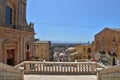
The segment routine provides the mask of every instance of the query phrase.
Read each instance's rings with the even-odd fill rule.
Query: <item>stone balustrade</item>
[[[120,65],[116,65],[118,66],[114,66],[102,69],[103,70],[98,70],[98,80],[120,80]]]
[[[7,64],[0,63],[0,80],[24,80],[24,75],[23,71],[17,68],[15,68],[11,66],[5,65]]]
[[[44,74],[83,74],[87,75],[88,73],[88,75],[92,74],[96,74],[96,69],[99,68],[104,68],[103,66],[97,63],[93,62],[47,62],[33,61],[26,61],[16,66],[17,67],[24,67],[24,72],[27,73],[32,73],[30,74],[36,73],[34,74],[38,73],[41,74],[39,73]]]

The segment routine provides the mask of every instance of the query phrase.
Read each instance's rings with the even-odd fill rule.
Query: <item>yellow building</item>
[[[76,61],[74,60],[78,59],[78,53],[76,51],[76,47],[68,47],[70,48],[66,48],[68,49],[66,50],[68,54],[69,52],[70,60],[71,61]]]
[[[76,45],[76,50],[78,53],[79,55],[80,53],[79,58],[80,59],[87,59],[91,57],[92,57],[90,53],[93,51],[93,46],[91,45]]]
[[[120,29],[104,28],[106,29],[104,29],[95,35],[95,42],[94,40],[95,50],[96,52],[100,52],[105,54],[109,54],[112,58],[113,56],[113,61],[112,59],[113,64],[117,63],[117,59],[119,59],[120,57]]]
[[[70,47],[66,50],[70,53],[72,53],[76,52],[76,48],[74,47]]]
[[[30,57],[34,56],[34,47],[33,49],[34,45],[34,30],[33,25],[34,27],[33,23],[31,23],[28,25],[26,21],[26,0],[0,0],[0,62],[6,63],[10,65],[15,65],[24,60],[29,60],[30,58]]]
[[[36,42],[35,43],[35,57],[39,59],[41,59],[44,60],[42,59],[49,60],[50,56],[50,54],[51,42],[49,41],[38,41]]]

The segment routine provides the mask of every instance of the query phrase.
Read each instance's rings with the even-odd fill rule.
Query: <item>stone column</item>
[[[27,63],[25,66],[27,74],[29,71],[30,73],[30,64]]]
[[[19,68],[21,71],[21,80],[24,80],[24,68],[23,67],[19,67]]]
[[[97,70],[97,80],[100,80],[100,72],[101,71]]]

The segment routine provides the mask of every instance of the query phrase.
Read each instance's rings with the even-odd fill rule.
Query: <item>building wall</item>
[[[83,59],[88,59],[88,57],[93,50],[93,46],[91,45],[76,45],[76,51],[80,54],[80,58]],[[92,50],[90,51],[90,53],[88,49]]]
[[[11,61],[13,62],[13,65],[15,65],[19,63],[24,60],[29,60],[33,55],[34,57],[34,30],[33,25],[34,27],[33,23],[30,23],[30,25],[27,24],[26,19],[26,0],[0,0],[0,62],[8,63],[8,59],[12,57],[15,60]],[[6,21],[5,13],[6,15],[6,6],[11,8],[12,10],[12,19],[11,17],[12,23],[10,24],[6,24],[5,19]]]
[[[110,50],[111,51],[114,49],[117,55],[120,55],[120,51],[119,53],[120,47],[119,49],[120,43],[119,45],[120,41],[120,32],[115,31],[107,28],[106,28],[99,33],[95,35],[95,51],[102,52],[100,51],[105,51],[107,54]]]
[[[48,42],[43,42],[39,41],[41,42],[35,42],[35,57],[38,57],[36,58],[42,59],[49,60],[50,56],[50,45],[52,45]]]
[[[95,36],[94,47],[95,45],[95,52],[100,52],[104,51],[105,53],[106,54],[109,55],[109,59],[108,62],[111,64],[109,65],[113,65],[114,64],[113,59],[114,57],[115,59],[115,64],[120,64],[120,29],[114,29],[106,28],[104,29],[97,34]],[[114,53],[114,55],[110,55],[109,54],[113,53]]]
[[[11,28],[17,29],[21,30],[32,31],[34,30],[33,26],[34,25],[30,23],[29,25],[27,24],[26,17],[26,7],[27,3],[26,5],[27,1],[25,0],[0,0],[0,15],[1,13],[0,18],[0,24],[1,26],[5,26]],[[11,14],[12,18],[12,24],[7,25],[5,22],[6,8],[6,6],[10,7],[12,10],[12,16]]]

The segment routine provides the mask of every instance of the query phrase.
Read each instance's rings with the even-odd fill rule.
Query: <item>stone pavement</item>
[[[35,75],[31,74],[33,75],[29,74],[31,75],[24,75],[25,80],[96,80],[96,75]]]

